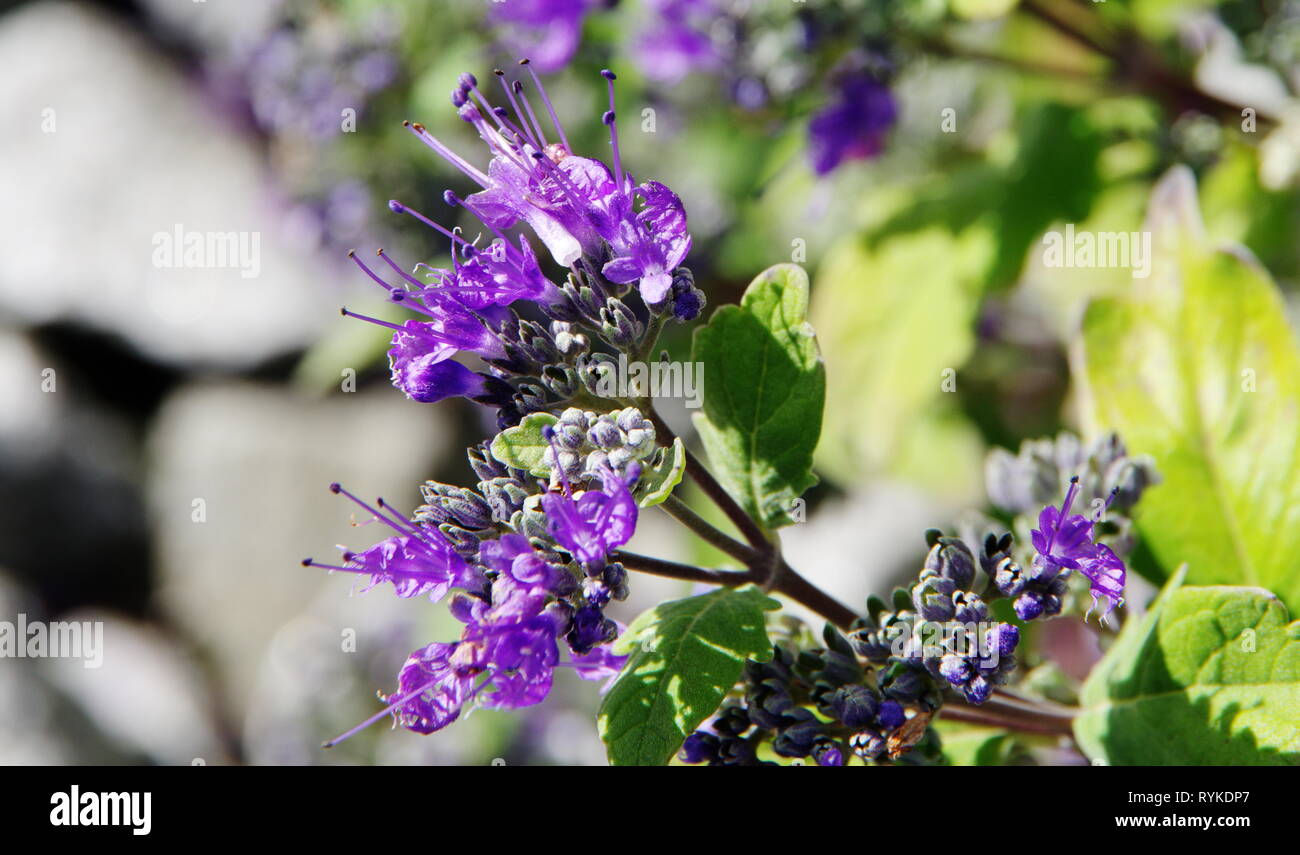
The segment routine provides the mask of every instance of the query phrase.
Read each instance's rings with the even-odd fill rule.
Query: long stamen
[[[398,324],[382,320],[357,313],[344,307],[340,309],[340,314],[346,317],[350,317],[398,331],[402,331],[406,328]]]
[[[476,99],[483,109],[473,109],[472,113],[464,110],[460,111],[461,118],[474,124],[474,119],[465,119],[465,115],[475,115],[487,127],[482,115],[484,110],[490,113],[499,130],[487,129],[480,129],[480,133],[491,147],[494,142],[483,134],[488,134],[500,144],[508,147],[514,145],[522,149],[524,143],[535,145],[528,132],[522,129],[510,119],[508,110],[494,106],[475,88],[470,94]],[[502,132],[507,132],[519,141],[514,143]],[[504,74],[499,69],[497,74]]]
[[[397,700],[390,703],[382,710],[340,735],[323,743],[322,748],[330,748],[335,746],[372,725],[402,705],[426,691],[439,680],[441,676],[434,676],[414,689],[401,695]]]
[[[319,562],[310,557],[302,560],[301,564],[305,567],[318,567],[333,570],[355,573],[366,573],[370,572],[358,567],[350,567]],[[344,552],[343,557],[345,561],[353,561],[354,553],[348,552]]]
[[[619,145],[616,123],[614,84],[616,76],[610,69],[601,70],[601,74],[607,81],[609,100],[609,109],[601,119],[610,128],[612,153],[614,163],[616,186],[621,193],[623,187],[623,183]]]
[[[404,213],[412,216],[427,226],[437,231],[450,239],[454,244],[459,243],[467,246],[471,245],[457,234],[458,230],[450,230],[433,221],[418,211],[403,204],[396,200],[390,200],[388,204],[391,211],[400,214]]]
[[[584,210],[587,204],[581,197],[576,187],[556,164],[554,163],[542,152],[534,152],[532,156],[535,162],[556,181],[556,183],[578,210]]]
[[[1079,476],[1075,475],[1070,480],[1070,485],[1063,503],[1061,515],[1062,522],[1068,515],[1074,499],[1079,489]]]
[[[357,257],[354,250],[349,250],[348,256],[365,274],[386,291],[392,293],[395,289],[389,284],[380,277],[369,267]]]
[[[1104,515],[1116,498],[1120,488],[1116,485],[1110,492],[1103,506],[1095,513],[1094,521],[1100,522]]]
[[[403,517],[404,525],[397,522],[363,501],[358,497],[335,482],[330,485],[331,492],[343,495],[367,511],[377,520],[386,524],[403,535],[419,537],[419,532],[415,531],[411,523]],[[378,501],[379,506],[384,508],[384,503],[381,497]]]
[[[403,126],[407,128],[419,138],[422,142],[483,187],[489,187],[491,182],[488,176],[431,135],[422,123],[404,121]]]
[[[557,114],[538,76],[531,66],[530,61],[525,58],[520,60],[519,64],[527,69],[532,78],[544,105],[566,151],[572,151]]]
[[[407,282],[414,285],[421,290],[427,287],[427,283],[422,282],[406,272],[381,249],[377,249],[377,255],[383,260],[400,276]]]
[[[494,69],[494,73],[500,82],[513,111],[519,119],[519,123],[510,122],[510,127],[525,141],[536,148],[540,148],[545,143],[539,143],[539,139],[535,134],[535,128],[529,124],[515,95],[519,94],[515,83],[506,80],[504,69]],[[508,121],[508,116],[497,116],[502,121]]]
[[[376,503],[378,507],[385,510],[395,518],[400,521],[403,526],[407,528],[418,537],[421,533],[416,523],[410,519],[403,513],[388,503],[381,497],[377,497]]]
[[[548,143],[539,121],[523,91],[523,86],[521,82],[516,80],[511,85],[520,102],[522,103],[525,111],[535,131],[541,147],[545,147]]]
[[[478,130],[480,136],[492,151],[512,162],[526,174],[530,172],[529,164],[519,156],[523,146],[513,147],[500,133],[489,127],[478,109],[466,114],[476,117],[466,120]],[[497,117],[499,122],[501,117]]]
[[[1048,539],[1047,550],[1047,554],[1050,555],[1057,535],[1068,516],[1071,505],[1078,490],[1079,476],[1075,475],[1070,480],[1070,485],[1062,505],[1060,516],[1053,527]]]

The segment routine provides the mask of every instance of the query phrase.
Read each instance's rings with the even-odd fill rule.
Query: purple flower
[[[603,489],[582,491],[575,499],[566,475],[562,471],[563,493],[548,492],[542,496],[542,506],[548,518],[548,533],[586,567],[604,567],[609,553],[626,543],[634,532],[637,520],[637,505],[629,488],[639,478],[640,466],[634,463],[628,467],[628,478],[626,482],[606,465],[599,470]]]
[[[1123,602],[1122,594],[1126,579],[1126,569],[1123,562],[1108,546],[1093,542],[1094,527],[1117,494],[1117,489],[1112,492],[1093,520],[1068,512],[1079,489],[1079,477],[1072,477],[1061,509],[1048,505],[1039,515],[1039,528],[1031,531],[1033,545],[1037,554],[1034,560],[1034,573],[1029,581],[1030,589],[1019,595],[1015,603],[1016,614],[1026,621],[1059,608],[1059,595],[1064,592],[1063,584],[1054,581],[1060,570],[1078,570],[1089,579],[1093,603],[1089,615],[1101,596],[1107,597],[1107,608],[1100,618],[1104,620],[1115,607]]]
[[[476,623],[499,623],[525,620],[541,613],[550,595],[569,591],[575,587],[574,580],[568,572],[551,564],[532,548],[526,537],[516,534],[507,534],[496,540],[483,542],[480,547],[480,560],[484,566],[499,571],[492,585],[491,603],[475,603],[476,611],[466,620]]]
[[[1056,569],[1063,568],[1078,569],[1079,561],[1091,557],[1094,547],[1092,540],[1093,523],[1080,514],[1071,515],[1069,511],[1078,492],[1078,476],[1071,479],[1065,500],[1059,510],[1054,506],[1046,506],[1039,515],[1039,528],[1031,531],[1032,543],[1038,555],[1034,562],[1043,566],[1048,575],[1054,575]]]
[[[488,379],[448,360],[457,353],[463,351],[474,353],[486,359],[502,359],[508,355],[498,335],[486,325],[481,313],[496,304],[487,300],[478,314],[457,299],[454,291],[435,288],[417,292],[391,286],[352,253],[350,257],[366,275],[383,288],[392,300],[419,312],[430,319],[422,321],[409,320],[399,325],[342,308],[343,315],[393,330],[392,346],[388,353],[393,384],[414,401],[435,402],[451,396],[480,397],[489,393]],[[424,284],[407,274],[380,250],[379,256],[405,279],[424,288]]]
[[[382,699],[391,704],[391,710],[397,723],[411,730],[426,734],[439,730],[456,719],[467,698],[471,696],[477,669],[471,665],[454,666],[453,655],[459,652],[460,645],[435,642],[413,652],[399,671],[397,691]]]
[[[606,684],[602,688],[602,692],[620,672],[627,661],[627,656],[613,654],[612,644],[602,644],[583,654],[574,653],[571,657],[574,668],[579,677],[586,680],[605,680]]]
[[[350,499],[372,515],[374,519],[392,528],[396,534],[359,553],[344,552],[344,566],[323,564],[309,558],[303,561],[304,566],[315,566],[370,576],[365,592],[385,582],[392,583],[398,596],[405,598],[427,595],[435,602],[442,599],[452,587],[476,590],[483,586],[482,574],[462,559],[439,529],[411,521],[380,500],[378,508],[371,507],[336,483],[331,485],[331,490]]]
[[[440,361],[426,357],[418,357],[400,364],[392,359],[394,351],[390,351],[390,363],[392,367],[393,383],[411,399],[423,403],[435,403],[450,397],[462,397],[478,399],[489,394],[489,378],[478,374],[461,364],[452,360]]]
[[[572,651],[579,655],[587,654],[594,648],[615,638],[618,631],[614,621],[605,617],[601,607],[589,604],[579,607],[573,616],[571,628],[567,636],[567,640]]]
[[[625,220],[617,237],[611,244],[619,255],[604,265],[602,272],[611,281],[619,284],[638,282],[641,295],[648,304],[660,304],[666,299],[673,286],[672,271],[682,263],[691,248],[691,238],[686,229],[686,216],[680,198],[667,187],[657,182],[649,181],[637,187],[637,193],[643,201],[643,206],[633,220]]]
[[[522,622],[503,625],[487,624],[472,625],[466,629],[461,643],[481,646],[487,661],[491,663],[493,673],[489,680],[492,690],[483,694],[481,703],[488,708],[513,709],[537,704],[545,698],[551,688],[554,670],[559,658],[556,640],[557,628],[554,620],[549,614],[539,614]]]
[[[505,307],[519,300],[526,300],[545,305],[555,305],[563,301],[563,294],[541,271],[531,244],[521,235],[518,249],[502,239],[496,239],[482,251],[466,244],[453,253],[453,268],[449,270],[428,268],[425,275],[437,280],[427,288],[413,295],[426,302],[431,299],[449,298],[469,309],[482,311],[494,306]],[[404,212],[409,210],[395,201],[390,201],[390,208]]]
[[[1093,600],[1088,615],[1097,607],[1098,596],[1107,597],[1107,606],[1100,619],[1104,622],[1111,611],[1124,601],[1123,592],[1126,580],[1126,569],[1124,564],[1109,547],[1103,544],[1098,544],[1093,555],[1080,563],[1080,572],[1090,580],[1090,592]]]
[[[712,0],[649,0],[647,4],[651,18],[647,28],[634,44],[635,57],[639,68],[650,79],[665,85],[676,84],[693,71],[705,71],[718,68],[723,62],[706,30],[713,19],[718,16],[718,10]]]
[[[902,706],[897,701],[887,700],[880,705],[877,715],[877,720],[881,727],[888,730],[892,730],[901,726],[906,720],[906,716]]]
[[[812,755],[818,766],[844,766],[844,758],[841,746],[834,741],[822,739],[815,743],[812,750]]]
[[[501,306],[501,295],[550,301],[557,298],[558,290],[541,275],[529,249],[513,250],[503,232],[523,221],[536,234],[559,266],[571,267],[584,257],[603,265],[606,277],[618,284],[637,283],[647,303],[662,303],[672,287],[672,271],[683,262],[692,244],[681,199],[661,183],[650,181],[638,185],[622,170],[616,121],[613,71],[605,70],[609,107],[601,119],[609,127],[613,168],[573,153],[559,119],[530,62],[524,62],[555,133],[550,137],[530,104],[522,81],[509,81],[499,72],[511,110],[491,105],[473,75],[462,75],[460,86],[452,95],[460,117],[476,129],[492,155],[486,172],[456,154],[418,123],[408,123],[408,130],[483,189],[462,199],[449,192],[444,197],[451,204],[464,206],[499,238],[492,247],[504,247],[492,266],[483,261],[484,270],[467,269],[454,284],[484,291]],[[432,226],[426,218],[398,204],[393,209],[411,213]]]
[[[589,0],[498,0],[492,3],[491,19],[503,26],[507,43],[516,54],[525,45],[531,50],[531,58],[544,73],[557,70],[568,63],[574,54],[580,41],[583,19],[590,4]]]
[[[826,175],[844,161],[875,157],[883,148],[885,136],[897,119],[897,106],[888,88],[866,73],[856,72],[845,76],[840,80],[835,100],[811,119],[809,127],[810,137],[809,148],[814,171],[819,175]]]

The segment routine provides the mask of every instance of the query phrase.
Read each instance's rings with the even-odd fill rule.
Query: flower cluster
[[[619,629],[602,611],[611,600],[627,597],[626,572],[610,555],[633,534],[638,510],[629,488],[640,472],[633,464],[625,481],[605,464],[595,464],[603,477],[602,488],[576,491],[564,476],[564,492],[551,492],[525,474],[485,460],[480,449],[471,449],[470,460],[484,477],[477,490],[430,482],[423,489],[426,502],[410,520],[381,499],[371,506],[337,484],[330,486],[394,533],[362,552],[345,551],[340,566],[306,560],[304,564],[362,575],[367,589],[390,582],[399,596],[441,600],[455,590],[449,610],[465,627],[458,642],[432,644],[414,652],[399,673],[398,690],[385,698],[388,706],[378,717],[391,712],[402,726],[426,734],[452,723],[471,701],[486,707],[515,708],[539,703],[549,692],[555,667],[568,664],[587,680],[612,677],[623,662],[607,646]],[[512,528],[537,530],[523,522],[529,504],[540,505],[545,537],[531,537]],[[561,641],[569,648],[569,662],[561,661]]]
[[[854,755],[864,760],[910,763],[932,761],[938,744],[925,726],[931,716],[917,691],[917,682],[885,675],[864,662],[849,639],[828,624],[819,646],[809,646],[802,637],[774,645],[772,659],[765,663],[747,662],[738,698],[724,706],[705,726],[687,738],[680,755],[684,762],[717,765],[766,765],[778,762],[765,756],[768,749],[777,758],[810,758],[819,766],[842,766]]]
[[[628,46],[631,57],[646,79],[663,86],[676,85],[692,72],[716,75],[735,103],[744,110],[757,111],[778,97],[795,102],[829,63],[835,65],[822,105],[809,120],[809,162],[817,176],[826,175],[844,162],[875,157],[883,148],[886,135],[897,120],[898,108],[889,86],[890,64],[877,46],[869,57],[859,49],[835,62],[826,56],[840,52],[830,34],[862,29],[844,40],[849,43],[878,45],[881,21],[829,6],[764,10],[765,25],[755,25],[755,9],[725,0],[643,0],[630,19]],[[584,20],[601,6],[592,0],[503,0],[493,4],[488,17],[500,30],[508,45],[534,44],[533,59],[543,71],[557,70],[571,61],[579,48]],[[764,32],[765,38],[754,38],[755,32]]]
[[[389,358],[393,384],[413,400],[428,403],[459,395],[497,408],[500,429],[514,428],[530,413],[559,412],[542,433],[547,448],[539,464],[525,472],[486,441],[467,451],[478,488],[427,482],[422,489],[425,503],[409,518],[380,499],[369,505],[339,485],[331,486],[392,533],[363,552],[344,551],[341,564],[304,563],[363,577],[366,590],[388,582],[400,596],[448,600],[450,611],[464,626],[457,641],[432,643],[413,652],[399,672],[396,691],[384,697],[386,707],[341,739],[389,714],[402,726],[422,734],[440,730],[473,706],[516,708],[536,704],[548,695],[556,667],[570,667],[587,680],[612,677],[625,661],[608,646],[620,630],[604,609],[627,596],[627,575],[615,552],[634,534],[639,508],[634,494],[644,473],[665,460],[653,423],[637,409],[601,397],[598,380],[617,354],[648,352],[664,321],[696,318],[705,300],[682,263],[692,243],[680,199],[662,183],[634,181],[619,161],[613,73],[607,71],[609,106],[601,121],[609,128],[613,167],[572,153],[553,106],[526,60],[522,62],[552,127],[544,128],[522,82],[498,73],[510,109],[492,105],[472,75],[462,75],[451,97],[459,117],[477,130],[491,157],[485,171],[453,152],[420,124],[406,124],[416,137],[483,188],[461,199],[448,191],[444,200],[475,215],[494,237],[483,247],[395,200],[390,210],[417,218],[451,241],[451,267],[402,267],[381,249],[373,266],[349,254],[367,277],[417,317],[398,324],[343,309],[344,314],[392,330]],[[525,227],[547,252],[539,257],[527,235],[509,236],[516,225]],[[472,354],[486,366],[476,372],[455,357]],[[552,263],[567,274],[559,281],[545,271]]]
[[[1023,461],[1049,460],[1076,466],[1089,476],[1089,490],[1109,489],[1091,519],[1070,512],[1080,493],[1081,475],[1067,476],[1064,502],[1040,507],[1027,572],[1015,558],[1016,544],[1013,534],[985,531],[982,541],[927,531],[928,552],[914,585],[894,590],[890,604],[873,595],[845,637],[828,624],[820,646],[776,643],[770,663],[748,663],[741,687],[726,706],[685,742],[680,756],[685,762],[718,765],[753,765],[774,762],[770,757],[811,758],[819,765],[843,765],[851,755],[872,762],[923,762],[934,757],[939,747],[927,724],[951,695],[973,705],[984,704],[1014,674],[1021,629],[1016,623],[993,618],[991,603],[1009,597],[1016,617],[1022,622],[1061,614],[1069,577],[1075,569],[1088,580],[1094,603],[1104,595],[1108,611],[1122,603],[1126,568],[1116,551],[1098,539],[1128,529],[1127,520],[1102,532],[1102,517],[1112,506],[1130,510],[1156,476],[1148,461],[1129,458],[1120,439],[1112,435],[1086,448],[1067,434],[1055,443],[1027,443],[1020,458],[996,451],[989,462],[991,496],[1017,495],[1035,502],[1034,484],[1044,483],[1044,475]]]
[[[1102,596],[1107,600],[1103,618],[1122,602],[1126,571],[1123,560],[1133,547],[1132,523],[1127,514],[1157,477],[1150,459],[1130,457],[1121,439],[1113,433],[1085,446],[1074,435],[1063,433],[1055,440],[1025,442],[1017,456],[1000,449],[991,453],[986,463],[987,488],[993,504],[1018,514],[1022,520],[1037,510],[1037,527],[1028,532],[1034,551],[1027,557],[1028,570],[1007,555],[1001,557],[993,579],[1003,595],[1015,598],[1015,612],[1023,620],[1060,614],[1069,576],[1076,570],[1087,579],[1094,609]],[[1063,487],[1066,497],[1058,508],[1053,501]],[[1076,504],[1092,510],[1090,514],[1071,513]]]
[[[636,34],[632,42],[633,56],[641,72],[659,82],[672,85],[692,71],[714,70],[721,64],[722,56],[709,33],[711,26],[723,16],[722,4],[716,0],[645,0],[636,21]],[[489,20],[498,26],[509,50],[518,50],[528,44],[534,63],[544,72],[557,70],[570,62],[578,49],[586,16],[604,5],[594,0],[496,0],[488,14]]]
[[[499,407],[503,426],[590,389],[595,364],[609,355],[593,352],[590,337],[574,328],[586,327],[615,349],[627,349],[641,341],[655,316],[692,320],[703,306],[703,297],[682,265],[692,243],[679,196],[657,181],[636,182],[623,170],[619,154],[613,71],[605,71],[610,106],[601,119],[609,129],[613,166],[574,154],[552,104],[527,61],[522,64],[553,127],[549,134],[538,118],[523,81],[496,72],[511,109],[492,105],[472,74],[462,75],[451,99],[460,118],[475,128],[491,156],[486,171],[452,151],[419,123],[406,123],[411,133],[483,189],[462,199],[448,190],[444,201],[473,213],[494,237],[481,247],[396,200],[388,204],[394,212],[410,215],[449,239],[453,264],[444,270],[421,264],[408,272],[380,249],[378,257],[396,285],[352,253],[353,262],[394,301],[421,316],[398,324],[344,310],[344,314],[393,330],[389,359],[393,383],[413,400],[432,403],[456,395]],[[568,276],[559,285],[549,277],[526,235],[513,240],[506,232],[517,225],[525,225]],[[452,358],[459,354],[475,355],[487,364],[487,372],[476,372]],[[544,324],[521,316],[514,307],[531,305],[550,319]],[[640,295],[644,318],[624,299],[632,288]]]

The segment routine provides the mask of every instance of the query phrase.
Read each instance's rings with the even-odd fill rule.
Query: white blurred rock
[[[157,545],[161,603],[211,651],[236,710],[245,710],[260,675],[269,643],[284,626],[304,614],[321,590],[345,599],[350,580],[299,564],[305,555],[336,563],[336,542],[362,549],[392,533],[377,524],[352,529],[350,520],[366,518],[354,505],[327,489],[336,480],[370,500],[379,495],[408,513],[420,502],[418,487],[434,459],[447,452],[445,421],[436,408],[412,403],[389,387],[318,400],[297,396],[280,388],[245,384],[215,384],[185,387],[164,403],[146,447],[151,465],[146,490]]]
[[[76,761],[59,733],[52,714],[53,701],[47,688],[38,678],[44,660],[0,658],[0,766],[29,765],[60,765]],[[34,604],[17,585],[10,581],[0,567],[0,620],[15,621],[17,613],[30,611]]]
[[[61,622],[102,622],[103,630],[99,667],[87,667],[84,659],[64,658],[48,660],[49,678],[58,689],[75,702],[106,736],[162,765],[191,765],[196,758],[212,764],[224,760],[213,725],[209,698],[194,662],[158,630],[117,615],[81,611],[59,616]]]
[[[337,308],[338,296],[330,293],[336,268],[293,251],[281,226],[284,214],[269,202],[271,183],[251,142],[234,135],[204,104],[173,65],[106,14],[68,3],[29,4],[0,18],[0,55],[21,72],[0,78],[0,101],[6,105],[6,120],[0,127],[0,186],[6,189],[0,212],[0,310],[31,323],[67,318],[119,334],[150,357],[185,365],[246,366],[305,345]],[[235,232],[258,237],[257,275],[248,279],[238,267],[174,268],[154,266],[155,235],[173,233],[178,224],[187,232]]]
[[[62,413],[62,399],[57,395],[59,371],[48,359],[41,355],[26,337],[0,327],[0,443],[6,446],[21,446],[25,454],[37,454],[53,445],[55,429]],[[41,387],[51,379],[55,392],[47,392]]]
[[[203,2],[168,0],[141,0],[141,5],[150,16],[165,24],[168,28],[181,33],[210,49],[221,50],[236,42],[252,40],[261,36],[283,17],[283,8],[286,4],[280,0],[217,0],[213,2]]]

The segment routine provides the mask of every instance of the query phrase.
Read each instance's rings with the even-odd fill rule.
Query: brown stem
[[[1189,108],[1210,115],[1228,114],[1240,118],[1242,106],[1206,92],[1167,68],[1162,57],[1136,33],[1126,32],[1121,34],[1120,43],[1109,45],[1084,30],[1039,0],[1023,0],[1020,7],[1023,11],[1108,60],[1114,67],[1113,77],[1118,84],[1139,92],[1148,92],[1161,101],[1166,108],[1175,114]],[[1269,117],[1261,116],[1261,121],[1271,121]]]
[[[711,501],[715,503],[755,550],[771,550],[771,544],[762,528],[735,501],[707,470],[690,450],[686,450],[686,471]],[[676,435],[651,405],[646,415],[654,424],[658,437],[669,445],[676,439]]]
[[[1113,57],[1111,48],[1092,35],[1083,31],[1054,10],[1034,0],[1022,0],[1021,7],[1028,13],[1059,32],[1063,35],[1104,56]]]
[[[983,726],[1056,736],[1069,735],[1069,731],[1052,725],[1046,725],[1033,720],[1005,717],[993,714],[985,714],[965,706],[950,703],[944,705],[939,712],[939,716],[945,719]]]
[[[702,568],[687,564],[661,559],[620,550],[611,554],[612,560],[620,562],[627,568],[664,577],[733,587],[759,580],[753,570],[739,571],[726,571]]]
[[[1070,708],[1057,705],[1047,706],[1034,702],[1020,703],[1010,703],[996,695],[978,706],[959,698],[947,700],[941,710],[941,715],[952,719],[1013,729],[1064,736],[1072,736],[1075,711]]]
[[[714,547],[745,565],[752,567],[758,562],[758,553],[730,537],[705,520],[682,501],[674,496],[669,496],[660,506],[666,512]]]
[[[981,62],[1003,66],[1022,73],[1053,77],[1060,77],[1087,82],[1103,82],[1097,74],[1084,69],[1071,68],[1032,61],[953,44],[938,40],[926,40],[920,43],[920,47],[931,53],[948,58]]]
[[[803,577],[782,559],[777,562],[775,581],[770,590],[782,594],[812,610],[843,630],[847,630],[858,618],[858,614]]]

